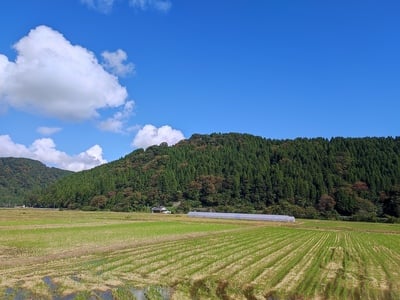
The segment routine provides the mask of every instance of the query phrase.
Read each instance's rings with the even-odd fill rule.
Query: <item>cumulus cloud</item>
[[[167,125],[157,128],[155,126],[148,124],[139,130],[134,139],[131,145],[137,148],[142,148],[146,149],[148,147],[154,145],[159,145],[164,142],[171,146],[177,143],[185,138],[182,132],[178,130],[174,129]]]
[[[104,121],[100,122],[99,127],[101,130],[106,131],[117,133],[125,133],[124,128],[128,119],[132,116],[134,108],[134,101],[127,101],[125,105],[124,106],[123,110],[116,113],[110,118]]]
[[[38,113],[66,120],[82,120],[99,116],[97,110],[102,108],[119,107],[125,103],[127,96],[126,88],[120,85],[116,76],[106,71],[92,52],[78,45],[73,45],[60,33],[46,26],[38,26],[14,45],[17,55],[15,62],[9,61],[7,57],[0,54],[0,104],[5,104],[21,110]]]
[[[130,63],[124,63],[127,59],[127,53],[120,49],[116,50],[118,51],[112,52],[105,51],[101,54],[104,60],[103,64],[105,68],[114,74],[118,76],[125,76],[130,73],[134,72],[134,64]]]
[[[150,8],[155,9],[162,12],[167,12],[171,9],[172,3],[168,0],[130,0],[130,5],[133,7],[138,8],[142,10],[146,10]]]
[[[54,134],[62,130],[62,128],[56,127],[48,127],[42,126],[37,128],[37,132],[45,136],[49,136]]]
[[[87,150],[74,156],[71,156],[61,151],[56,149],[56,145],[52,139],[48,138],[37,139],[28,147],[24,145],[15,143],[9,135],[0,135],[0,157],[23,157],[38,160],[44,163],[44,164],[67,170],[76,171],[86,170],[107,162],[102,156],[102,149],[99,145],[95,145]]]

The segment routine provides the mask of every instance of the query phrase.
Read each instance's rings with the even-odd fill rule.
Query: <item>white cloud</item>
[[[89,7],[103,13],[109,13],[112,9],[114,2],[114,0],[81,0],[82,3],[85,4]]]
[[[31,154],[27,147],[21,144],[17,144],[12,141],[9,135],[0,135],[0,145],[1,143],[0,152],[0,157],[24,157],[31,158]]]
[[[159,11],[166,12],[170,10],[172,5],[171,1],[167,0],[130,0],[130,5],[133,7],[138,8],[143,10],[147,10],[149,8],[155,9]]]
[[[123,121],[120,120],[116,118],[112,117],[113,118],[109,118],[106,120],[101,122],[98,127],[100,129],[103,131],[105,131],[117,133],[123,133],[123,128],[124,126]]]
[[[87,150],[74,156],[71,156],[61,151],[56,149],[56,145],[52,139],[48,138],[37,139],[28,148],[24,145],[13,142],[9,135],[0,135],[0,157],[23,157],[38,160],[48,165],[63,169],[74,171],[79,171],[89,169],[107,162],[102,158],[102,149],[99,145],[95,145]]]
[[[126,131],[124,128],[126,123],[131,116],[132,116],[134,107],[134,101],[127,101],[122,111],[120,111],[114,114],[113,117],[107,119],[107,120],[100,122],[99,127],[101,130],[106,131],[117,133],[125,133]]]
[[[172,4],[170,0],[129,0],[129,5],[135,8],[141,9],[142,10],[146,10],[150,8],[163,12],[168,12],[171,8]],[[81,3],[85,4],[90,8],[106,14],[112,11],[113,6],[116,1],[114,0],[81,0]]]
[[[124,63],[127,59],[127,55],[123,50],[119,49],[118,50],[114,52],[105,51],[101,54],[104,60],[104,67],[114,74],[118,76],[124,76],[130,73],[134,72],[134,64],[130,63]]]
[[[37,128],[37,132],[43,135],[48,136],[52,135],[62,130],[62,128],[56,127],[48,127],[42,126]]]
[[[1,95],[2,90],[1,87],[4,86],[5,82],[5,76],[2,75],[7,73],[6,72],[6,71],[9,64],[8,58],[5,56],[1,54],[0,55],[0,98],[2,94]]]
[[[0,101],[15,108],[31,112],[31,111],[53,117],[69,120],[83,120],[98,116],[97,110],[101,108],[116,107],[124,104],[127,97],[127,90],[119,84],[117,77],[107,72],[97,60],[94,54],[81,46],[73,45],[58,32],[46,26],[38,26],[14,45],[18,55],[15,62],[8,61],[6,56],[0,54]]]
[[[167,125],[157,128],[155,126],[148,124],[138,131],[131,145],[138,148],[143,148],[145,149],[150,146],[155,145],[159,145],[164,142],[171,146],[177,143],[185,138],[182,132],[178,130],[174,129]]]

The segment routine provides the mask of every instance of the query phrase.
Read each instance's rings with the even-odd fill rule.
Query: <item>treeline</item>
[[[245,134],[226,134],[196,135],[171,147],[165,144],[137,150],[117,161],[65,177],[41,193],[31,196],[27,204],[50,207],[92,209],[107,209],[129,211],[144,211],[155,205],[164,205],[175,211],[184,212],[191,210],[210,210],[232,212],[256,212],[290,214],[299,217],[315,218],[324,217],[331,218],[340,216],[360,220],[375,220],[382,217],[400,218],[400,138],[325,138],[284,140],[272,140]]]
[[[8,157],[6,158],[0,158],[0,206],[14,206],[23,204],[25,200],[32,192],[37,191],[46,186],[73,172],[54,168],[50,168],[38,161],[24,158],[16,158]]]

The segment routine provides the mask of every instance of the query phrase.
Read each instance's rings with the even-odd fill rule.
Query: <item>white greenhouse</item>
[[[283,215],[277,215],[259,214],[255,214],[233,213],[228,213],[206,212],[189,212],[188,215],[189,217],[206,218],[228,219],[249,220],[265,221],[278,222],[295,222],[295,218],[293,216]]]

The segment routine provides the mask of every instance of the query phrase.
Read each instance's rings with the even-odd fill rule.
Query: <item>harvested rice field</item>
[[[1,209],[0,214],[0,298],[7,299],[248,299],[400,299],[400,226],[395,224],[357,223],[330,221],[298,220],[294,223],[282,223],[236,220],[198,219],[183,215],[66,211],[31,209]]]

